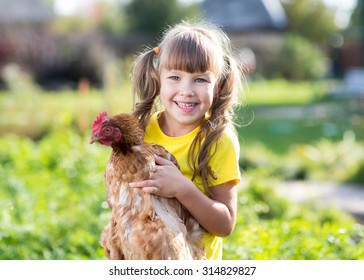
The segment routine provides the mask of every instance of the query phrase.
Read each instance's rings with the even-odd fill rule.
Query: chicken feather
[[[179,168],[176,158],[161,146],[156,144],[148,144],[143,141],[143,132],[136,118],[130,114],[123,113],[109,118],[104,111],[97,116],[92,126],[92,132],[91,143],[96,142],[112,147],[112,151],[104,173],[104,180],[107,187],[107,201],[111,211],[110,221],[104,229],[101,235],[101,243],[106,255],[110,259],[143,260],[148,259],[171,260],[178,259],[205,259],[205,252],[202,238],[204,231],[198,223],[177,199],[161,197],[146,193],[139,189],[130,187],[128,183],[150,179],[156,167],[154,154],[171,161]]]

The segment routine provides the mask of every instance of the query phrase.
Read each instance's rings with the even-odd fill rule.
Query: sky
[[[338,9],[336,16],[336,22],[339,27],[344,27],[348,24],[350,17],[350,13],[356,4],[356,0],[323,0],[328,5]],[[86,6],[96,0],[77,0],[79,1],[71,0],[55,0],[55,9],[58,14],[63,15],[69,15],[75,13],[81,9],[82,7]],[[186,2],[196,2],[202,0],[180,0]],[[108,1],[116,1],[114,0],[105,0]]]
[[[335,19],[336,24],[340,27],[346,27],[349,22],[350,18],[351,11],[355,8],[356,4],[356,0],[324,0],[325,3],[329,6],[331,6],[338,9]]]
[[[70,15],[75,13],[82,8],[82,6],[86,5],[94,1],[92,0],[77,0],[79,1],[71,0],[55,0],[55,11],[57,14],[64,15]]]

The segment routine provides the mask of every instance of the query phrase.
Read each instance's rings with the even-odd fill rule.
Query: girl
[[[214,26],[202,23],[194,24],[182,22],[166,32],[158,47],[141,54],[135,61],[133,72],[133,91],[140,99],[134,111],[145,131],[145,141],[162,145],[176,157],[180,166],[180,171],[170,162],[156,156],[157,170],[150,180],[135,182],[130,186],[142,188],[146,192],[160,196],[177,198],[207,232],[203,239],[205,246],[207,259],[222,259],[222,237],[229,236],[235,225],[237,197],[237,185],[240,180],[239,161],[239,145],[237,137],[232,128],[232,106],[235,102],[241,79],[241,75],[236,62],[231,56],[229,39],[221,30]],[[164,110],[156,111],[157,98]]]

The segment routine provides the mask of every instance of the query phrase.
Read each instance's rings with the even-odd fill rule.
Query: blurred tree
[[[288,18],[288,24],[287,31],[302,36],[311,41],[326,45],[331,35],[339,30],[339,28],[335,23],[335,10],[326,6],[321,0],[281,0],[287,16]]]
[[[360,25],[361,21],[361,10],[363,9],[364,5],[364,1],[362,0],[357,0],[357,4],[351,16],[350,21],[348,28],[349,29],[354,27],[358,27]]]
[[[313,80],[321,78],[326,74],[326,58],[318,47],[307,39],[301,36],[288,33],[284,37],[282,48],[272,53],[272,60],[267,66],[264,73],[267,77],[274,78],[283,78],[291,80]]]
[[[126,17],[124,4],[121,4],[117,1],[102,1],[103,12],[103,16],[101,22],[101,29],[108,35],[116,36],[120,36],[121,34],[125,33],[128,28]]]
[[[358,0],[358,6],[357,4],[359,11],[359,15],[360,37],[359,35],[360,41],[360,65],[363,66],[364,66],[364,0]]]
[[[49,7],[53,9],[55,0],[43,0],[41,1]]]
[[[148,0],[133,0],[126,5],[126,13],[129,25],[129,30],[132,32],[147,33],[155,36],[168,25],[173,24],[185,18],[194,18],[198,16],[199,10],[199,6],[196,4],[191,4],[196,9],[192,9],[191,6],[182,4],[177,0],[156,0],[152,1]]]
[[[86,17],[82,17],[78,15],[70,15],[68,16],[59,16],[55,18],[51,25],[52,30],[57,34],[74,34],[87,32],[92,30],[93,26],[92,22],[87,18]]]
[[[364,67],[364,0],[357,0],[357,4],[352,14],[349,25],[345,33],[345,37],[348,39],[353,39],[358,41],[359,45],[359,53],[360,65]]]

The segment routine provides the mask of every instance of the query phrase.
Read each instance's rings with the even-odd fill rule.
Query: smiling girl
[[[179,200],[207,232],[204,237],[204,242],[207,259],[222,259],[222,238],[227,236],[234,230],[237,208],[237,185],[240,180],[239,161],[239,142],[232,125],[232,110],[240,90],[241,74],[236,62],[231,55],[230,42],[227,36],[218,28],[210,24],[182,22],[168,30],[158,46],[139,55],[134,64],[133,74],[134,92],[140,100],[136,105],[134,113],[145,130],[145,141],[162,145],[176,157],[180,166],[180,170],[167,160],[156,157],[157,170],[149,180],[134,183],[130,186],[141,188],[146,192],[165,197],[173,197]],[[159,111],[156,106],[159,101],[162,107]]]

